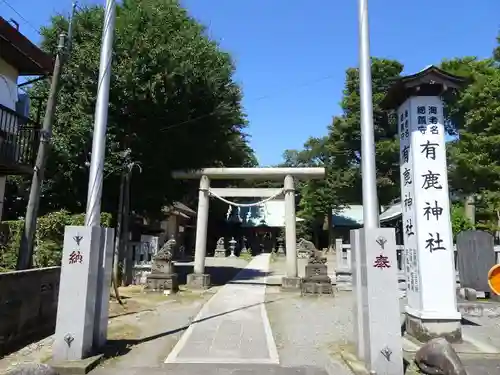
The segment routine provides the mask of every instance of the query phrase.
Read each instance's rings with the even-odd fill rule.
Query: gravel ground
[[[206,301],[213,293],[206,293],[188,301],[160,306],[154,310],[131,316],[123,317],[116,330],[115,339],[109,341],[104,353],[108,359],[92,373],[99,374],[100,370],[139,367],[157,367],[162,365],[165,359]],[[120,335],[120,330],[125,333]]]
[[[163,362],[183,332],[185,327],[191,322],[206,301],[217,291],[219,287],[213,287],[202,295],[195,293],[181,293],[175,296],[164,297],[160,295],[139,293],[137,285],[126,288],[120,288],[120,293],[126,297],[127,311],[123,311],[114,301],[110,303],[110,321],[108,331],[108,336],[110,343],[106,349],[106,356],[110,357],[104,364],[105,368],[111,364],[121,367],[131,365],[155,366]],[[0,359],[0,374],[18,365],[35,362],[42,363],[47,362],[51,357],[54,338],[49,336]],[[206,258],[207,271],[212,275],[212,282],[216,285],[221,285],[229,281],[248,264],[248,260],[237,258]],[[184,275],[192,269],[192,263],[186,262],[178,266],[180,275]],[[133,313],[130,315],[116,316],[124,313]]]
[[[353,330],[352,317],[353,297],[352,292],[337,292],[335,296],[301,297],[297,294],[280,292],[279,286],[268,286],[266,293],[267,310],[280,358],[280,363],[284,366],[318,366],[324,368],[334,368],[334,373],[338,375],[350,374],[349,370],[342,364],[332,359],[330,355],[338,345],[345,344],[352,340]],[[272,270],[275,277],[284,273],[285,261],[281,258],[275,260],[272,264]],[[334,269],[333,259],[329,256],[328,266],[330,270]],[[305,264],[306,260],[299,260],[299,271]]]
[[[110,320],[108,328],[108,344],[104,349],[105,359],[100,368],[135,366],[160,366],[179,338],[206,301],[216,292],[217,288],[214,288],[202,294],[185,292],[175,296],[164,297],[163,303],[156,297],[157,302],[155,307],[148,306],[148,310],[128,315],[119,316]],[[0,374],[21,364],[36,362],[43,363],[51,359],[53,335],[45,339],[24,348],[1,359],[0,364]],[[99,372],[99,367],[95,372]]]

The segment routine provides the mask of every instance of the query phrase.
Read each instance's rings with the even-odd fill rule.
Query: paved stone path
[[[270,254],[263,254],[256,257],[228,284],[223,287],[206,303],[165,361],[168,364],[183,363],[198,364],[207,363],[230,364],[279,364],[279,359],[266,311],[265,302],[266,278],[269,272]]]

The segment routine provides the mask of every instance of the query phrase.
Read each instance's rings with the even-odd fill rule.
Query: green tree
[[[339,179],[339,174],[331,167],[334,163],[335,155],[330,154],[330,150],[327,146],[329,141],[328,136],[318,138],[311,137],[307,140],[302,150],[286,150],[283,156],[285,158],[283,165],[293,167],[324,167],[326,172],[324,179],[311,180],[298,183],[298,188],[300,199],[298,216],[306,221],[301,226],[304,232],[306,227],[313,233],[316,244],[319,245],[319,233],[323,230],[326,225],[329,235],[329,246],[333,241],[332,224],[331,220],[333,211],[338,209],[346,203],[343,199],[343,195],[338,193],[344,188],[343,181]]]
[[[361,203],[361,144],[360,123],[361,119],[360,110],[359,77],[359,69],[351,68],[346,71],[346,81],[341,106],[343,111],[342,116],[335,116],[329,128],[329,135],[327,144],[330,154],[335,155],[331,167],[336,176],[336,181],[342,182],[341,194],[348,203]],[[376,58],[372,58],[373,117],[375,133],[377,180],[380,204],[387,204],[399,196],[399,142],[397,136],[397,124],[390,111],[383,110],[380,105],[394,79],[399,78],[404,66],[399,61]]]
[[[454,204],[451,208],[451,216],[452,226],[453,238],[455,239],[458,233],[462,232],[467,230],[474,229],[474,226],[469,219],[465,215],[464,207],[458,204]]]
[[[500,186],[500,119],[498,115],[500,111],[500,103],[497,99],[500,95],[500,71],[493,59],[480,60],[473,57],[460,58],[442,62],[442,68],[454,74],[464,76],[468,81],[468,85],[446,103],[451,121],[456,129],[457,139],[447,145],[449,160],[449,176],[450,184],[455,193],[462,197],[487,191],[493,192],[499,190]]]
[[[188,15],[177,0],[124,0],[117,8],[116,31],[113,56],[105,166],[105,175],[102,210],[115,211],[120,171],[123,166],[121,151],[130,147],[133,159],[141,164],[142,173],[133,175],[132,184],[133,209],[138,213],[151,215],[158,214],[162,206],[184,194],[186,189],[179,189],[182,183],[172,180],[170,171],[178,169],[196,169],[208,166],[242,166],[255,165],[256,161],[244,131],[247,124],[242,108],[240,87],[233,81],[234,65],[229,53],[224,52],[206,35],[205,28]],[[104,9],[98,5],[80,10],[75,19],[75,28],[71,58],[64,71],[53,133],[53,146],[49,159],[41,204],[41,213],[61,208],[74,212],[85,210],[92,135],[93,118],[98,81],[99,55]],[[50,25],[42,29],[42,49],[54,53],[59,32],[67,29],[68,20],[60,15],[52,18]],[[38,83],[32,90],[38,96],[46,96],[48,88],[47,83]],[[16,189],[22,189],[21,184],[17,184]]]

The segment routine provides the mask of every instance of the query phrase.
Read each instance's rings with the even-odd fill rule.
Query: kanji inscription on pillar
[[[79,264],[83,263],[83,256],[80,250],[75,250],[73,251],[72,251],[69,257],[68,262],[70,264],[81,263]]]
[[[404,266],[407,284],[408,305],[415,310],[421,310],[422,302],[420,293],[423,273],[428,274],[439,273],[438,269],[440,262],[449,262],[447,258],[453,250],[449,208],[449,197],[447,176],[443,103],[439,97],[429,96],[418,96],[407,99],[398,109],[400,148],[401,197],[402,207],[402,221],[405,259]],[[441,303],[437,300],[432,302],[437,306]]]
[[[401,184],[402,220],[404,244],[404,268],[407,280],[407,291],[408,299],[417,305],[418,299],[419,284],[418,277],[418,262],[412,260],[417,248],[416,225],[416,215],[414,202],[415,190],[414,157],[414,145],[412,144],[411,107],[407,100],[398,110],[400,145],[400,162]]]
[[[382,254],[381,254],[375,258],[374,262],[373,267],[381,269],[388,268],[392,267],[391,266],[390,262],[387,256],[385,256]]]

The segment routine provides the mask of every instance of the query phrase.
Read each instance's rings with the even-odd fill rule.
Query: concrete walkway
[[[185,363],[254,364],[279,364],[279,359],[266,311],[265,302],[266,278],[268,274],[270,265],[270,254],[263,254],[256,257],[228,284],[223,287],[206,303],[165,361],[166,364]]]

